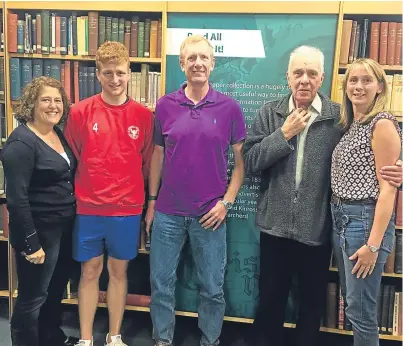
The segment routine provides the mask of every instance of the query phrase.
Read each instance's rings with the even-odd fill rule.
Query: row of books
[[[392,22],[370,22],[367,18],[362,22],[354,20],[347,20],[343,20],[342,35],[340,54],[340,64],[344,64],[351,63],[358,58],[363,58],[368,57],[378,62],[382,65],[402,65],[402,23]]]
[[[5,106],[4,104],[0,104],[0,139],[1,143],[4,143],[6,141],[7,137],[7,119],[5,110]],[[2,190],[4,194],[4,179],[1,179],[2,173],[2,167],[0,170],[0,194]]]
[[[379,332],[381,334],[400,336],[402,335],[402,292],[399,292],[394,285],[382,284],[377,301],[377,312]],[[340,287],[337,283],[330,282],[327,289],[326,312],[323,322],[324,327],[343,330],[352,330],[352,326],[345,313],[346,304],[342,295]]]
[[[387,83],[389,87],[389,103],[386,110],[389,110],[393,114],[398,117],[402,116],[403,109],[402,100],[402,74],[395,74],[393,75],[386,75]],[[338,74],[337,81],[337,89],[336,87],[337,92],[335,102],[342,103],[343,97],[343,81],[346,75],[342,74]]]
[[[41,76],[48,76],[59,80],[65,88],[68,97],[72,103],[77,102],[101,92],[101,87],[96,75],[96,66],[89,66],[90,62],[85,62],[51,59],[32,59],[10,58],[10,70],[11,100],[16,101],[20,98],[22,90],[27,83],[31,82],[32,79]],[[138,102],[150,107],[155,107],[157,101],[160,96],[161,72],[149,72],[149,64],[141,64],[140,68],[140,72],[135,72],[129,71],[130,75],[127,94]]]
[[[147,295],[143,295],[131,293],[126,294],[126,305],[132,306],[136,306],[147,307],[150,305],[151,297]],[[78,298],[78,292],[74,291],[72,291],[71,282],[69,281],[65,290],[63,298],[66,299],[74,299]],[[98,296],[98,303],[106,303],[107,305],[107,291],[100,290]]]
[[[5,99],[5,84],[4,67],[4,57],[0,57],[0,101],[4,101]]]
[[[162,23],[161,18],[154,20],[147,18],[141,19],[137,16],[132,16],[130,20],[114,17],[100,15],[93,11],[82,17],[73,11],[70,16],[63,16],[44,10],[37,14],[25,13],[23,20],[15,13],[8,13],[8,52],[13,53],[28,53],[94,56],[99,46],[106,41],[117,41],[125,45],[131,57],[142,57],[157,58],[161,57],[162,33]]]

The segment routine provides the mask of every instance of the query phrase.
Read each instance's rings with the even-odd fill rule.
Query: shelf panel
[[[228,321],[242,323],[249,323],[249,324],[253,323],[253,319],[227,316],[225,316],[223,320]],[[322,327],[319,329],[324,332],[348,335],[353,335],[352,331],[348,331],[337,329]],[[150,311],[149,307],[132,306],[126,305],[126,310],[137,311],[148,312]],[[385,335],[379,334],[380,339],[401,341],[403,340],[402,336]],[[179,316],[192,317],[198,317],[198,314],[194,312],[176,311],[175,310],[175,314]],[[71,299],[64,299],[62,302],[65,304],[78,305],[78,299],[73,298]],[[284,323],[284,327],[289,328],[295,328],[296,325],[292,323]],[[103,303],[98,303],[98,307],[107,307],[107,304]]]
[[[138,249],[138,253],[141,254],[150,254],[150,251],[143,248],[142,249]]]
[[[401,1],[367,1],[364,3],[361,1],[343,1],[343,11],[345,15],[352,14],[378,15],[390,14],[393,15],[403,14],[402,4]]]
[[[8,299],[9,295],[9,291],[7,290],[0,290],[0,297],[7,297]]]
[[[7,56],[16,58],[49,59],[67,60],[84,61],[95,61],[95,56],[79,55],[70,55],[50,54],[46,55],[40,54],[36,54],[14,53],[9,53]],[[140,63],[159,64],[162,62],[162,58],[148,58],[134,57],[130,57],[130,62],[136,63]]]
[[[385,71],[403,71],[403,66],[399,65],[381,65]],[[340,64],[339,67],[339,69],[346,69],[351,65],[349,64]]]
[[[203,1],[188,1],[184,2],[180,1],[168,1],[167,6],[168,16],[170,12],[187,12],[210,13],[263,13],[267,14],[274,13],[285,13],[300,14],[304,13],[309,14],[339,14],[339,1],[334,1],[325,2],[307,1],[302,2],[294,1],[247,1],[237,2],[236,6],[232,6],[228,1],[215,1],[213,6],[207,6]]]
[[[1,231],[0,233],[0,242],[7,242],[8,240],[8,238],[4,237]]]
[[[402,230],[403,228],[403,226],[399,225],[397,225],[396,224],[395,229]]]
[[[399,278],[401,279],[403,278],[403,274],[391,273],[382,273],[382,276],[385,277]],[[329,271],[338,272],[338,269],[335,267],[331,267],[330,266]]]
[[[8,1],[6,4],[6,9],[13,10],[38,10],[36,9],[67,11],[93,11],[95,7],[97,11],[117,11],[122,12],[126,11],[149,12],[162,12],[166,3],[162,1],[107,1],[98,1],[94,4],[93,2],[85,1],[80,2],[76,1],[73,2],[65,1]]]

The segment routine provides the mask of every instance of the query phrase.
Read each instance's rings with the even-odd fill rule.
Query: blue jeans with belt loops
[[[151,298],[150,309],[153,326],[153,337],[158,345],[171,345],[173,340],[175,323],[175,289],[177,278],[176,273],[181,252],[186,241],[189,237],[191,249],[199,283],[198,325],[202,333],[200,346],[218,346],[225,310],[225,303],[223,287],[226,263],[226,225],[224,221],[216,231],[203,229],[199,223],[200,217],[187,217],[164,214],[156,211],[152,228],[150,261],[151,277]]]
[[[394,214],[390,219],[382,241],[375,267],[371,275],[367,276],[365,279],[356,277],[358,273],[351,274],[353,268],[356,262],[348,259],[360,248],[366,244],[370,234],[374,218],[376,202],[351,203],[341,202],[335,204],[331,204],[333,227],[333,250],[336,257],[339,272],[341,289],[346,305],[346,315],[352,324],[354,336],[354,346],[379,346],[379,340],[377,314],[377,299],[380,289],[382,275],[388,254],[392,251],[395,238],[395,233]]]

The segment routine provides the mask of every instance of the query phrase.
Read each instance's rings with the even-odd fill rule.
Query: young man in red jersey
[[[73,238],[73,258],[83,264],[79,287],[79,308],[81,336],[78,346],[93,346],[92,339],[93,323],[98,301],[99,279],[103,267],[104,247],[107,251],[109,279],[107,295],[109,315],[109,332],[106,338],[105,346],[126,346],[121,339],[120,331],[125,305],[127,289],[127,262],[137,256],[140,222],[144,201],[144,181],[147,176],[152,152],[153,116],[152,112],[126,95],[129,78],[129,57],[127,49],[119,42],[106,42],[98,50],[96,56],[97,77],[102,87],[101,93],[81,101],[72,108],[65,129],[66,138],[79,161],[75,181],[75,187],[77,202],[77,215]]]

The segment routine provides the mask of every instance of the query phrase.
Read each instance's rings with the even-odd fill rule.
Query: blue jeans
[[[151,302],[150,307],[153,326],[153,339],[163,344],[170,345],[173,340],[175,321],[175,287],[177,279],[176,273],[182,249],[188,237],[192,251],[200,287],[199,291],[198,324],[202,332],[200,345],[204,346],[211,345],[218,345],[225,311],[225,304],[223,288],[226,262],[226,226],[224,221],[216,231],[203,229],[199,223],[200,217],[187,217],[168,215],[156,211],[152,229],[150,262],[151,276]]]
[[[392,250],[394,243],[395,224],[394,223],[394,215],[392,215],[386,230],[379,252],[376,264],[372,274],[366,277],[357,279],[356,274],[350,274],[356,262],[348,258],[367,242],[370,234],[374,218],[375,210],[375,202],[371,203],[342,203],[331,205],[333,224],[333,247],[338,266],[340,278],[341,290],[346,302],[346,315],[352,324],[354,336],[354,346],[378,346],[379,342],[377,312],[377,299],[380,289],[382,274],[386,261],[388,255]]]

